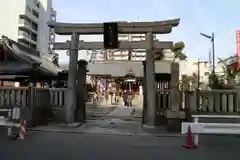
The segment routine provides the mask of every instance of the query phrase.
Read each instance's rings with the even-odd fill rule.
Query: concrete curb
[[[102,135],[119,136],[150,136],[161,137],[172,138],[170,137],[175,138],[180,138],[185,137],[185,135],[166,133],[159,134],[143,133],[96,133],[81,131],[80,130],[76,131],[69,131],[57,129],[58,130],[48,129],[29,129],[29,132],[54,132],[61,133],[76,134],[93,135]]]

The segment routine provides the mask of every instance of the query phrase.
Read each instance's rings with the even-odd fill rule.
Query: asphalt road
[[[201,143],[200,148],[193,150],[188,150],[181,147],[184,139],[180,137],[169,137],[137,136],[112,136],[87,134],[71,134],[47,132],[33,132],[28,134],[28,139],[24,140],[7,140],[5,136],[1,135],[0,140],[0,159],[3,160],[68,160],[93,160],[98,159],[131,160],[135,159],[142,160],[176,160],[174,159],[183,160],[239,160],[240,153],[239,155],[240,138],[224,136],[222,137],[212,137],[214,136],[201,137],[200,141]]]

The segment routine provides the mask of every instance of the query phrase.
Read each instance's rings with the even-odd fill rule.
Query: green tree
[[[218,77],[215,73],[211,73],[209,76],[209,80],[210,86],[212,89],[220,89],[221,88],[220,85],[220,81]]]
[[[196,73],[191,74],[193,75],[182,75],[182,79],[181,86],[184,91],[187,91],[196,90],[198,86],[198,77]]]
[[[224,73],[223,79],[226,80],[228,85],[230,85],[234,86],[239,83],[240,68],[239,70],[239,68],[229,67],[229,65],[236,63],[236,57],[234,56],[232,56],[226,59],[223,59],[219,58],[219,62],[217,63],[222,64],[222,69]]]
[[[179,42],[174,43],[173,47],[171,48],[173,49],[171,49],[174,54],[174,62],[176,59],[177,58],[181,59],[179,60],[184,60],[188,57],[184,54],[183,55],[183,51],[185,47],[185,43],[183,41],[179,41]]]

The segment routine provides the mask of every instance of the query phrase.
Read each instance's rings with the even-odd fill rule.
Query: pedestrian
[[[120,92],[118,92],[117,94],[116,92],[115,100],[116,104],[119,104],[119,99],[121,95],[120,96]]]
[[[134,92],[129,91],[128,94],[128,103],[130,107],[132,107],[133,93]]]
[[[123,95],[124,106],[129,106],[128,103],[128,94],[127,90],[124,90]]]

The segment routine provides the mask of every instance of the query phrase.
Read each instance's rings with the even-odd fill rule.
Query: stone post
[[[108,105],[109,103],[109,95],[108,88],[109,82],[108,84],[108,79],[109,78],[105,77],[105,90],[104,94],[105,98],[105,105]]]
[[[189,109],[190,113],[195,112],[197,112],[198,107],[197,104],[197,92],[196,91],[192,91],[191,93],[190,91],[189,104]]]
[[[78,53],[79,35],[78,33],[72,33],[71,41],[70,52],[69,56],[70,56],[69,64],[68,81],[68,85],[67,100],[65,108],[65,119],[66,123],[73,123],[74,119],[74,111],[76,107],[76,75],[77,67]]]
[[[153,44],[153,34],[150,32],[148,32],[146,37],[146,41],[148,44],[147,52],[146,57],[146,89],[147,95],[146,93],[147,107],[147,124],[145,125],[151,126],[155,126],[156,124],[156,92],[155,73],[155,60]]]
[[[240,112],[240,86],[236,86],[237,93],[236,102],[236,108],[237,106],[236,111],[239,112]]]
[[[77,91],[76,90],[77,95],[76,102],[76,108],[74,113],[75,117],[75,121],[81,122],[85,122],[86,116],[86,97],[87,93],[86,80],[87,64],[89,63],[85,60],[79,60],[77,63],[77,83],[76,87]]]
[[[181,121],[186,118],[185,113],[184,111],[180,111],[180,106],[181,102],[179,86],[179,64],[177,63],[172,63],[171,66],[171,77],[170,86],[171,92],[170,105],[170,109],[166,111],[167,125],[167,130],[170,131],[175,132],[179,132],[181,129]]]
[[[179,88],[179,64],[177,63],[172,63],[171,66],[171,79],[170,84],[171,94],[170,109],[166,111],[166,116],[167,118],[176,119],[174,118],[178,119],[181,118],[179,119],[185,118],[185,113],[180,111],[180,107],[182,102],[181,101],[181,94]]]
[[[146,61],[144,61],[142,62],[143,68],[143,110],[142,117],[143,115],[142,124],[146,124],[147,120],[147,98],[146,83]]]
[[[179,64],[177,63],[172,63],[171,66],[171,80],[170,84],[171,88],[171,95],[172,93],[171,99],[172,97],[171,101],[172,101],[171,111],[175,112],[179,112],[180,110],[180,100],[179,83]]]
[[[28,93],[27,91],[28,95],[27,94],[28,98],[28,107],[26,113],[27,111],[26,115],[25,119],[26,119],[28,123],[28,127],[32,127],[30,126],[34,125],[33,118],[33,112],[36,106],[36,104],[35,97],[36,99],[34,82],[31,77],[30,80],[28,88]]]

